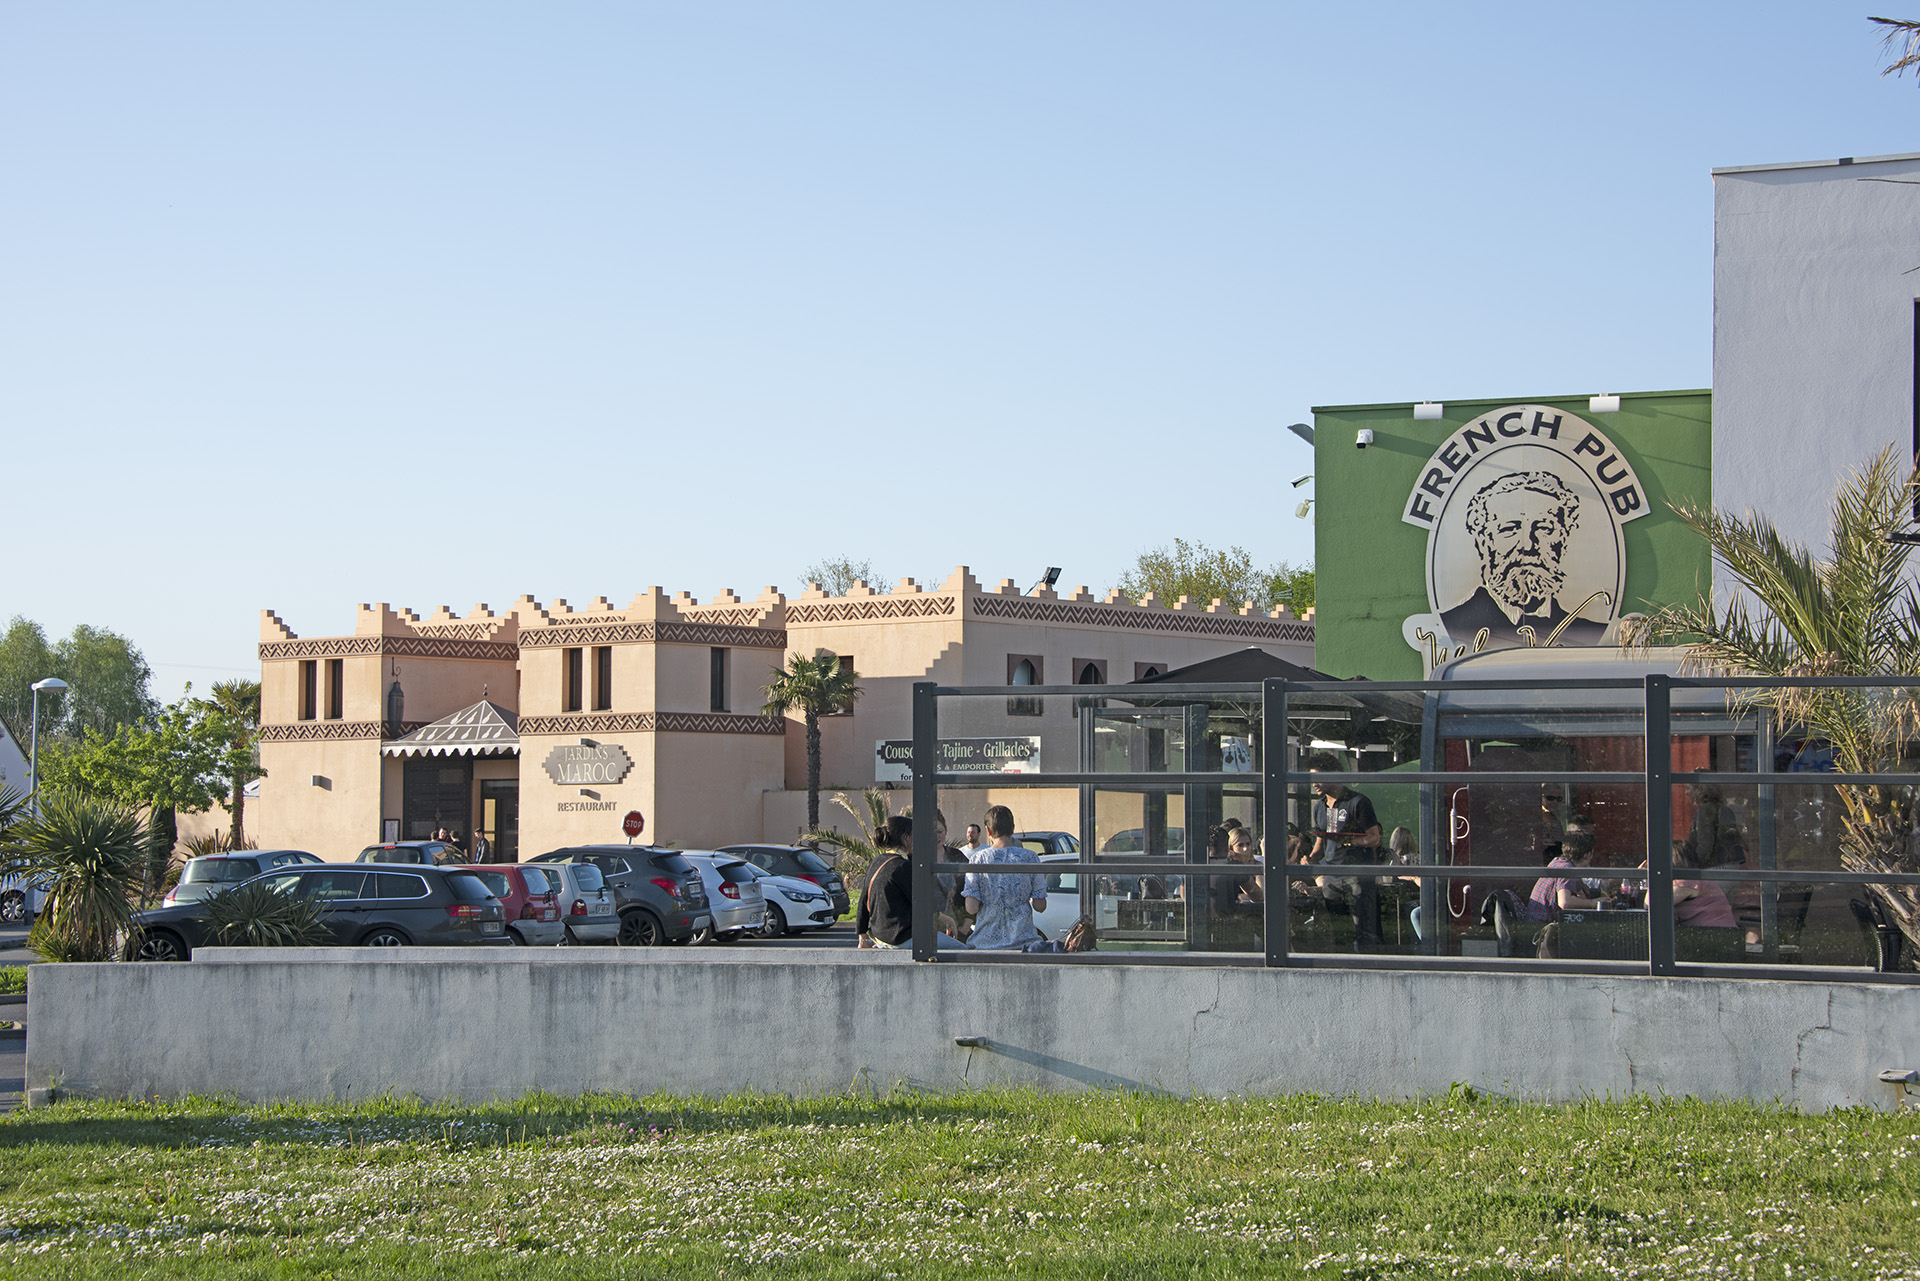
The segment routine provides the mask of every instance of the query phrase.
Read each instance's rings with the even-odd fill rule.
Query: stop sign
[[[627,813],[623,821],[622,828],[625,835],[629,838],[637,837],[644,829],[644,818],[640,811],[635,810]]]

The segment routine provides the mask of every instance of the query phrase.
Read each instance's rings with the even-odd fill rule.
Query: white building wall
[[[1789,537],[1825,549],[1829,498],[1842,477],[1891,443],[1910,451],[1914,417],[1915,300],[1920,294],[1920,154],[1715,170],[1713,482],[1716,506],[1738,512],[1752,509],[1772,519]]]

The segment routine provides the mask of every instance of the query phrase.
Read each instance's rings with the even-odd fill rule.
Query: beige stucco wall
[[[328,859],[351,860],[364,846],[380,840],[381,759],[377,740],[348,740],[327,742],[261,744],[261,762],[268,774],[260,781],[261,797],[247,807],[247,832],[264,848],[299,848]],[[316,774],[327,780],[328,786],[314,786],[311,780]]]
[[[597,743],[619,745],[633,761],[633,768],[619,784],[582,787],[553,783],[543,765],[555,746],[577,745],[581,735],[551,735],[523,736],[521,743],[519,805],[521,855],[523,859],[569,844],[618,842],[625,840],[620,823],[629,810],[638,810],[646,817],[647,829],[642,839],[655,839],[658,819],[655,784],[656,734],[646,733],[594,733],[589,736]]]

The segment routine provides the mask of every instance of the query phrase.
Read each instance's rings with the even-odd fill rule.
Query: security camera
[[[1364,450],[1374,442],[1374,431],[1370,429],[1359,429],[1356,439],[1356,447]]]

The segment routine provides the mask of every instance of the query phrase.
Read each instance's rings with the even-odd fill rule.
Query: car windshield
[[[654,855],[649,860],[652,866],[659,870],[683,875],[693,872],[693,866],[684,858],[676,853],[667,852]]]
[[[226,883],[249,879],[258,873],[256,860],[232,858],[193,859],[186,866],[180,879],[181,883],[221,882]]]
[[[716,869],[723,880],[728,883],[734,884],[749,883],[756,879],[745,862],[735,862],[718,865]]]
[[[819,874],[829,872],[833,869],[820,856],[809,850],[803,849],[795,852],[795,858],[800,867],[807,872]]]
[[[605,881],[600,869],[589,863],[573,864],[573,871],[578,889],[582,893],[595,893],[604,889]]]
[[[545,869],[523,866],[520,870],[530,895],[540,895],[554,892],[556,887]]]
[[[470,873],[462,873],[447,877],[447,884],[455,899],[464,903],[475,903],[484,902],[493,897],[489,892],[489,887],[480,877]]]
[[[467,874],[482,882],[493,896],[502,899],[509,897],[512,892],[510,880],[505,872],[476,870]]]

